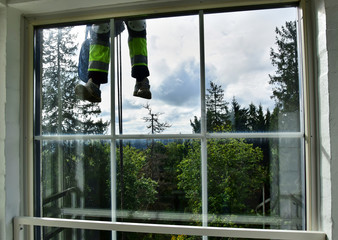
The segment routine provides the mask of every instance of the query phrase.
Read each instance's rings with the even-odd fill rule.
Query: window
[[[127,29],[112,41],[114,55],[108,83],[101,85],[102,103],[91,103],[77,99],[74,89],[80,82],[78,75],[78,60],[82,42],[89,37],[89,27],[92,23],[52,26],[40,26],[35,28],[35,192],[35,216],[109,221],[227,227],[271,229],[306,229],[305,199],[304,140],[302,84],[298,50],[297,7],[227,11],[202,11],[196,14],[168,16],[150,16],[147,20],[147,34],[150,82],[153,99],[149,100],[132,97],[135,81],[131,78]],[[198,237],[153,235],[141,233],[106,232],[44,228],[36,231],[36,238],[53,239],[168,239],[201,239]],[[113,23],[125,19],[113,19]]]

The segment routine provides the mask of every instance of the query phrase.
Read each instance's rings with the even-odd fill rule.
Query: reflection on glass
[[[304,229],[304,211],[303,166],[301,162],[301,140],[297,139],[208,139],[207,144],[208,188],[208,226],[286,229]],[[116,145],[117,185],[116,200],[117,204],[116,221],[187,225],[201,226],[202,215],[201,142],[197,140],[119,140]],[[44,142],[42,148],[42,190],[43,216],[103,220],[111,220],[110,145],[109,141],[55,141],[53,142]],[[88,236],[95,233],[85,231]]]
[[[73,27],[63,27],[46,29],[40,30],[42,37],[40,46],[41,50],[39,58],[41,62],[41,91],[41,120],[42,134],[100,134],[107,133],[110,118],[110,101],[106,100],[100,104],[79,100],[75,94],[75,86],[80,83],[85,84],[79,80],[78,71],[78,63],[80,47],[85,38],[86,26],[75,26]],[[109,87],[105,85],[103,92],[109,91]]]
[[[110,163],[110,143],[105,141],[54,141],[52,142],[43,142],[41,152],[41,192],[42,216],[46,217],[63,218],[90,219],[109,221],[111,217]],[[52,230],[44,229],[44,236],[51,234]]]
[[[217,139],[208,141],[208,196],[209,226],[235,227],[293,229],[301,230],[305,228],[304,223],[305,216],[304,202],[303,173],[304,169],[301,163],[301,143],[299,139]]]
[[[296,8],[286,8],[282,9],[274,9],[238,12],[231,12],[205,15],[206,80],[206,97],[207,131],[212,132],[226,131],[243,132],[300,131],[300,104],[298,64],[297,41]]]

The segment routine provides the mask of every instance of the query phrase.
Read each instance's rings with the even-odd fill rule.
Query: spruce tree
[[[244,108],[241,108],[240,104],[238,102],[234,96],[233,99],[231,103],[232,107],[232,113],[231,113],[233,117],[232,129],[235,131],[239,132],[243,132],[248,130],[247,126],[248,122],[248,109]]]
[[[274,75],[269,75],[270,79],[270,83],[273,87],[273,93],[272,97],[276,102],[276,106],[280,108],[281,111],[286,112],[294,112],[299,110],[299,92],[298,65],[297,42],[297,30],[295,21],[290,21],[285,23],[285,25],[280,28],[277,27],[275,31],[276,33],[276,49],[271,48],[270,53],[271,62],[273,66],[277,68],[277,69]]]
[[[229,124],[228,106],[228,102],[224,100],[224,90],[223,90],[221,85],[216,84],[211,81],[210,83],[210,87],[207,91],[206,97],[207,119],[207,127],[208,131],[215,131],[213,130],[220,128],[218,127],[224,126],[224,127]]]
[[[218,85],[210,81],[210,88],[207,89],[206,100],[206,111],[207,131],[210,132],[214,131],[218,131],[219,129],[228,130],[231,124],[228,107],[228,102],[224,100],[224,91],[221,85]],[[190,120],[190,124],[192,127],[194,133],[200,133],[201,129],[201,120],[195,116],[193,121]]]

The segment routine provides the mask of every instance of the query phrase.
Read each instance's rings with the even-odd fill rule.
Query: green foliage
[[[236,139],[223,140],[215,139],[208,141],[207,147],[208,161],[208,202],[209,204],[208,211],[213,214],[251,214],[255,208],[257,203],[257,199],[264,183],[267,179],[267,170],[262,166],[263,154],[260,148],[254,148],[252,144],[248,144],[244,140]],[[189,206],[187,210],[193,213],[201,213],[201,167],[200,146],[199,142],[195,141],[192,149],[179,165],[178,185],[180,189],[184,189]]]
[[[242,108],[234,96],[231,103],[231,109],[228,109],[228,103],[223,100],[224,96],[224,91],[220,86],[210,82],[211,86],[208,90],[206,106],[207,108],[207,132],[214,132],[227,131],[246,132],[250,131],[261,132],[275,129],[270,129],[271,121],[275,121],[273,126],[278,127],[278,122],[279,112],[276,112],[275,118],[271,118],[268,108],[265,114],[264,113],[262,105],[256,106],[252,103],[251,103],[248,108]],[[200,133],[201,129],[201,120],[194,116],[193,122],[191,119],[190,124],[193,129],[193,133]],[[214,104],[218,101],[222,102],[218,104]]]
[[[201,199],[201,170],[200,172],[201,164],[201,158],[200,141],[193,141],[192,146],[186,157],[182,160],[178,166],[178,188],[184,190],[186,199],[188,200],[188,205],[186,211],[199,214],[201,211],[202,204]]]
[[[105,209],[110,208],[111,204],[111,199],[110,188],[107,188],[108,184],[110,181],[110,146],[108,142],[100,141],[85,141],[87,142],[80,143],[78,147],[84,148],[81,155],[76,157],[77,161],[77,165],[83,163],[83,171],[84,176],[83,183],[84,188],[82,194],[86,208],[100,208]],[[69,175],[76,174],[76,169],[73,168]],[[79,182],[77,185],[81,185]]]
[[[177,167],[189,150],[189,142],[175,141],[165,144],[158,141],[152,143],[146,150],[135,150],[140,151],[145,155],[144,164],[141,171],[143,176],[150,179],[156,183],[155,190],[156,188],[156,201],[149,204],[147,209],[153,211],[183,211],[185,201],[183,192],[177,188]]]
[[[123,165],[124,170],[123,174],[124,188],[122,189],[119,181],[118,182],[118,195],[121,196],[121,191],[123,191],[123,210],[146,210],[155,202],[157,195],[157,182],[146,176],[145,172],[143,171],[147,163],[146,160],[146,152],[129,146],[123,146]],[[119,180],[121,172],[119,165],[118,171],[117,180]],[[120,148],[117,152],[117,156],[121,156],[119,154]]]
[[[252,144],[247,143],[241,139],[231,139],[229,140],[210,140],[208,143],[208,175],[209,183],[208,187],[210,188],[209,195],[209,212],[215,214],[220,214],[224,213],[233,214],[250,214],[257,204],[257,195],[260,196],[262,186],[266,179],[266,172],[262,165],[263,154],[260,148],[254,148]]]
[[[186,236],[187,235],[172,235],[171,240],[183,240],[187,239]]]

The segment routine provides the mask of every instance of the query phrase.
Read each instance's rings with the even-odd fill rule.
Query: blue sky
[[[142,106],[149,103],[154,113],[163,113],[159,119],[173,125],[163,133],[193,133],[189,122],[196,116],[200,117],[200,66],[199,35],[199,18],[196,14],[192,16],[165,18],[147,20],[148,59],[149,63],[151,89],[153,96],[152,101],[133,97],[132,94],[135,81],[130,75],[130,65],[127,44],[128,31],[122,32],[123,72],[123,103],[124,111],[123,115],[124,133],[136,134],[149,132],[143,119],[148,113]],[[297,20],[297,8],[278,9],[214,14],[205,15],[205,36],[206,82],[212,81],[224,88],[225,98],[229,103],[235,96],[242,107],[246,107],[251,103],[257,105],[262,104],[263,108],[273,110],[274,102],[270,97],[273,91],[269,83],[269,74],[274,74],[275,68],[271,65],[270,54],[270,49],[275,47],[275,28],[284,25],[286,21]],[[108,84],[102,90],[103,101],[100,105],[104,112],[102,116],[109,117],[110,113],[110,90]]]

